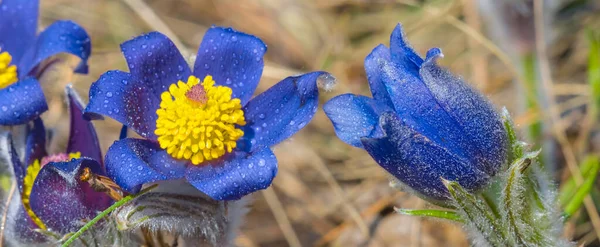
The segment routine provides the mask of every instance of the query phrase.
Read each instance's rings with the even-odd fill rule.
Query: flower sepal
[[[508,112],[504,110],[503,119],[507,132],[510,148],[510,163],[501,169],[498,175],[494,177],[488,186],[478,193],[472,193],[468,191],[455,181],[450,181],[440,178],[452,197],[447,205],[439,205],[452,210],[412,210],[402,209],[396,211],[400,214],[430,217],[449,220],[458,223],[463,224],[475,246],[573,246],[573,243],[561,238],[562,223],[564,219],[557,207],[556,189],[538,162],[540,150],[528,151],[526,143],[519,141],[516,137],[513,125]]]

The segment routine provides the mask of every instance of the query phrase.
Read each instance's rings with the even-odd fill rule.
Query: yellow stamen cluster
[[[45,164],[41,164],[40,160],[35,160],[32,164],[27,167],[26,171],[26,175],[23,181],[23,192],[21,197],[23,205],[26,211],[30,217],[39,228],[45,230],[47,229],[45,225],[41,220],[32,210],[30,206],[30,198],[34,182],[37,176],[41,169]],[[80,152],[74,153],[68,153],[68,159],[62,161],[68,161],[75,158],[80,158],[81,156]]]
[[[7,87],[12,84],[18,81],[17,72],[17,67],[14,65],[10,65],[10,64],[12,60],[12,56],[7,52],[0,52],[0,89]]]
[[[236,146],[236,141],[243,136],[244,132],[235,125],[242,126],[246,124],[240,99],[232,98],[232,89],[225,86],[216,86],[213,78],[209,74],[202,82],[197,78],[191,75],[186,82],[180,81],[170,86],[168,91],[162,92],[160,107],[156,112],[158,116],[155,133],[161,148],[165,149],[173,158],[190,160],[196,166],[206,160],[216,159],[233,150]]]

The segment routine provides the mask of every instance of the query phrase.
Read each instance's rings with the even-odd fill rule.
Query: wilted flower
[[[116,183],[128,192],[136,192],[143,184],[166,180],[185,179],[199,190],[216,200],[234,200],[252,192],[268,187],[277,172],[277,160],[269,148],[294,134],[310,121],[317,109],[318,97],[317,80],[326,72],[314,72],[285,79],[251,100],[260,79],[264,65],[263,56],[266,51],[266,45],[258,38],[229,28],[212,27],[207,31],[199,48],[192,73],[183,57],[171,41],[161,33],[154,32],[140,36],[122,44],[122,51],[129,65],[130,73],[119,71],[108,71],[90,89],[90,102],[85,113],[92,117],[102,114],[115,119],[147,139],[128,138],[117,141],[109,148],[106,158],[107,173]]]
[[[86,182],[79,178],[85,168],[95,174],[104,175],[105,171],[101,161],[101,153],[96,133],[91,123],[83,119],[83,108],[72,88],[68,87],[67,90],[71,116],[71,122],[70,135],[67,148],[64,153],[48,154],[46,150],[46,132],[41,119],[37,118],[27,126],[24,159],[20,158],[14,145],[13,138],[7,134],[3,136],[2,150],[5,158],[12,167],[18,188],[16,192],[9,196],[9,204],[7,224],[8,239],[20,244],[54,241],[41,232],[57,233],[61,235],[78,230],[83,224],[83,220],[89,219],[112,204],[112,199],[102,192],[97,192]]]
[[[348,94],[338,96],[326,103],[324,110],[333,123],[338,137],[345,142],[356,147],[364,148],[375,160],[381,166],[393,175],[408,189],[430,200],[443,201],[449,198],[448,192],[440,179],[455,181],[471,192],[483,187],[505,162],[507,141],[506,132],[499,116],[494,110],[493,106],[481,95],[463,81],[437,65],[435,60],[443,56],[440,49],[434,48],[429,50],[424,60],[409,47],[403,36],[401,27],[399,24],[391,35],[390,48],[379,44],[365,60],[365,67],[373,97]]]
[[[69,53],[80,57],[82,61],[74,72],[87,73],[86,61],[90,53],[91,46],[89,37],[85,30],[78,25],[70,21],[56,21],[37,36],[37,27],[39,2],[35,0],[26,1],[18,0],[1,0],[0,5],[0,100],[0,125],[11,125],[24,124],[38,116],[47,109],[46,101],[42,90],[35,76],[42,69],[37,66],[50,57],[62,53]]]

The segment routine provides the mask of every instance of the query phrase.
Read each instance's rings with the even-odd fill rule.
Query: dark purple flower
[[[85,167],[95,174],[106,175],[96,133],[92,124],[83,118],[83,107],[79,98],[70,86],[67,89],[69,106],[71,117],[71,129],[68,146],[64,153],[48,154],[46,150],[46,131],[40,118],[35,119],[27,126],[24,155],[24,159],[20,158],[14,145],[14,141],[10,135],[6,136],[3,150],[12,166],[17,183],[18,189],[12,196],[10,203],[7,225],[7,232],[11,240],[21,244],[50,241],[46,235],[40,233],[36,230],[50,231],[61,235],[78,230],[82,225],[83,220],[88,220],[112,204],[113,200],[104,193],[94,191],[87,182],[80,180],[81,172]]]
[[[436,64],[436,60],[443,56],[440,49],[434,48],[429,50],[425,59],[416,54],[404,39],[400,24],[391,34],[390,49],[380,44],[365,59],[365,68],[373,97],[348,94],[337,96],[325,104],[324,109],[334,126],[337,136],[345,142],[356,147],[364,148],[375,160],[381,166],[393,175],[408,189],[426,198],[438,201],[448,200],[449,195],[440,178],[456,182],[471,192],[483,187],[506,161],[507,139],[503,123],[491,104],[483,96],[460,79]]]
[[[48,58],[60,53],[68,53],[79,56],[82,60],[75,72],[82,73],[87,73],[87,60],[90,54],[91,47],[90,38],[83,28],[71,21],[55,21],[37,36],[37,29],[39,1],[35,0],[2,0],[0,4],[0,100],[0,125],[14,125],[23,124],[34,119],[47,109],[46,101],[41,88],[35,77],[38,65]]]
[[[227,28],[211,27],[205,35],[198,51],[193,72],[172,42],[161,33],[153,32],[135,38],[122,44],[122,51],[128,63],[130,72],[116,71],[105,72],[92,86],[90,92],[90,102],[85,112],[91,117],[96,117],[100,114],[114,118],[146,139],[125,138],[114,143],[109,149],[106,156],[107,173],[116,183],[128,192],[134,193],[144,184],[160,181],[185,179],[199,190],[216,200],[233,200],[269,186],[277,171],[277,161],[270,147],[293,135],[310,121],[317,109],[318,101],[317,80],[327,72],[314,72],[287,78],[252,99],[264,66],[263,57],[267,46],[257,37]]]

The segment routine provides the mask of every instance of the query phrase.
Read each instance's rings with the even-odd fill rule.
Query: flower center
[[[26,211],[30,217],[39,228],[45,230],[47,229],[45,225],[41,220],[32,210],[30,206],[30,197],[33,185],[36,178],[38,174],[42,167],[51,162],[63,162],[68,161],[75,158],[80,158],[81,156],[80,152],[65,154],[67,153],[61,153],[48,156],[42,158],[41,161],[36,159],[31,165],[27,167],[26,174],[23,183],[23,187],[22,202],[24,207]]]
[[[0,52],[0,89],[2,89],[18,81],[17,73],[17,69],[15,65],[10,65],[10,64],[12,60],[12,56],[7,52]]]
[[[202,82],[197,78],[191,75],[186,82],[180,81],[169,86],[169,90],[162,93],[160,107],[156,112],[158,116],[155,133],[161,148],[167,151],[173,158],[190,160],[196,166],[206,160],[216,159],[233,150],[236,146],[236,141],[243,136],[244,132],[235,125],[242,126],[246,124],[240,99],[232,98],[232,89],[225,86],[214,86],[215,82],[209,74]]]

